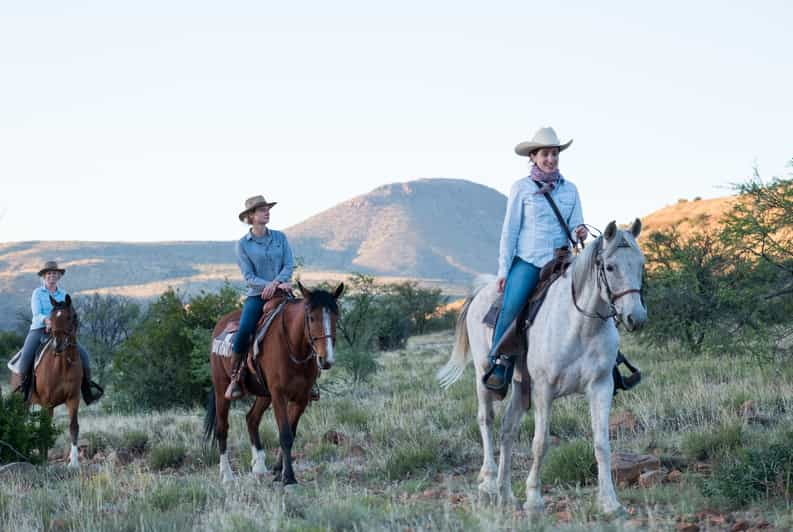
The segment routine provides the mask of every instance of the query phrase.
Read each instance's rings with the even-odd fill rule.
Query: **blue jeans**
[[[20,362],[21,367],[25,375],[30,372],[34,363],[35,355],[42,339],[46,334],[44,328],[38,328],[29,330],[22,349],[23,353]],[[77,348],[84,368],[90,371],[90,358],[86,349],[78,343]]]
[[[504,293],[504,301],[494,331],[493,346],[496,346],[506,330],[517,315],[523,308],[532,292],[538,284],[540,268],[517,257],[513,261],[507,277]]]
[[[250,336],[252,335],[261,316],[265,302],[260,295],[247,297],[243,305],[240,323],[240,327],[236,334],[233,349],[234,352],[241,355],[246,355],[250,344]]]

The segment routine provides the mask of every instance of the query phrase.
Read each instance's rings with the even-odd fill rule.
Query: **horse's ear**
[[[65,303],[67,307],[70,307],[72,302],[69,294],[67,294],[65,298]]]
[[[334,299],[337,299],[343,294],[345,287],[344,283],[342,281],[336,289],[333,295]]]
[[[51,305],[54,307],[59,303],[50,295],[49,297]]]
[[[297,285],[303,297],[303,298],[307,299],[310,297],[311,293],[307,288],[303,286],[301,282],[298,279],[297,284]]]
[[[615,221],[611,221],[607,226],[603,234],[604,237],[606,241],[613,239],[615,235],[617,230],[617,226]]]
[[[638,238],[639,234],[641,233],[642,225],[640,218],[636,218],[633,223],[630,229],[631,233],[633,234],[634,238]]]

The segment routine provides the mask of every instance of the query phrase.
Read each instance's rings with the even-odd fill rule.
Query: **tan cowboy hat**
[[[57,262],[53,261],[46,261],[42,269],[38,272],[38,276],[43,276],[46,272],[51,271],[59,272],[62,276],[65,272],[65,269],[59,268]]]
[[[263,196],[258,195],[246,199],[245,204],[245,209],[239,214],[239,218],[241,222],[246,222],[245,217],[251,212],[257,208],[261,206],[266,206],[271,207],[277,204],[277,202],[267,202]]]
[[[515,148],[515,152],[519,155],[524,156],[528,156],[536,150],[543,148],[554,147],[558,147],[560,151],[565,150],[572,143],[572,139],[563,144],[559,139],[556,133],[552,127],[544,127],[537,130],[531,140],[519,143]]]

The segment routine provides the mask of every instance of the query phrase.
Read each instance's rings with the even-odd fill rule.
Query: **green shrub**
[[[690,433],[685,435],[681,443],[681,450],[685,456],[691,460],[709,460],[722,454],[733,451],[742,445],[745,437],[743,424],[737,423],[732,423],[713,428],[703,431]]]
[[[94,431],[83,434],[83,437],[87,440],[88,444],[86,451],[86,456],[90,458],[99,452],[104,452],[115,447],[116,447],[117,438],[113,435],[103,431]]]
[[[597,464],[592,443],[587,440],[579,439],[564,443],[550,450],[545,459],[541,471],[543,483],[564,484],[585,484],[595,479],[597,474]]]
[[[123,449],[129,452],[140,455],[144,454],[150,438],[146,432],[137,430],[133,430],[125,432],[120,436],[118,446],[119,449]]]
[[[414,444],[412,445],[408,444],[391,450],[384,467],[384,472],[389,479],[400,479],[405,478],[416,472],[422,472],[437,463],[440,457],[440,449],[436,446],[418,445]]]
[[[159,299],[150,305],[139,325],[121,347],[114,362],[114,392],[115,406],[122,410],[163,409],[175,406],[192,406],[203,403],[206,398],[206,391],[211,385],[209,369],[210,337],[214,323],[224,314],[240,307],[239,293],[228,284],[215,293],[202,293],[185,301],[179,293],[171,289],[162,294]]]
[[[186,448],[181,445],[167,445],[153,448],[149,456],[149,464],[152,469],[160,471],[169,468],[179,468],[184,463],[186,456]]]
[[[42,409],[34,411],[28,410],[19,394],[15,393],[4,396],[0,392],[0,463],[27,461],[34,463],[46,463],[48,451],[56,441],[56,429],[48,412]]]
[[[719,498],[733,505],[744,506],[760,498],[783,497],[788,504],[793,500],[793,431],[789,431],[780,437],[775,438],[769,443],[759,444],[734,454],[717,463],[712,476],[704,482],[704,491],[706,495]]]

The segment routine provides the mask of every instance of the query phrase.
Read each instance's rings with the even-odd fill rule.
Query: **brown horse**
[[[79,434],[78,413],[81,396],[81,384],[83,376],[83,369],[81,360],[77,350],[77,340],[76,336],[78,323],[76,311],[72,305],[70,296],[66,295],[64,302],[57,302],[51,297],[53,308],[50,314],[52,339],[45,345],[40,363],[34,371],[35,378],[29,404],[38,404],[52,415],[55,407],[65,403],[70,417],[71,448],[69,468],[79,468],[77,443]],[[17,388],[21,380],[21,376],[12,373],[11,389]]]
[[[330,369],[335,359],[334,351],[336,323],[339,312],[337,301],[345,287],[341,283],[332,294],[323,290],[310,291],[297,282],[304,299],[288,299],[281,312],[271,324],[267,334],[259,342],[255,363],[261,368],[269,395],[263,389],[257,391],[256,377],[249,371],[243,388],[260,394],[246,415],[247,426],[252,448],[252,473],[259,476],[266,472],[263,451],[258,429],[264,411],[272,404],[279,432],[280,458],[272,470],[277,479],[287,485],[296,483],[292,466],[291,450],[299,421],[309,402],[311,389],[322,369]],[[230,359],[211,352],[210,359],[214,391],[210,396],[205,422],[205,441],[217,437],[220,454],[220,472],[223,482],[234,479],[227,452],[228,420],[230,402],[224,396],[232,371]],[[222,317],[213,331],[212,339],[221,334],[229,322],[240,317],[240,310]]]

